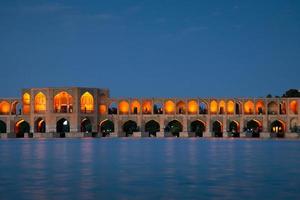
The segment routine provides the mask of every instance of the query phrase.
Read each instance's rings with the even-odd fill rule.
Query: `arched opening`
[[[109,106],[108,110],[108,114],[112,114],[116,115],[118,111],[118,108],[116,103],[114,102],[112,102]]]
[[[298,113],[298,104],[296,100],[292,100],[290,103],[290,113],[293,114],[297,115]]]
[[[94,99],[92,94],[88,92],[85,92],[81,97],[80,102],[80,106],[82,114],[83,113],[93,113],[94,111]]]
[[[219,103],[219,114],[223,115],[224,113],[225,115],[226,110],[225,109],[226,105],[225,101],[221,100]]]
[[[279,111],[281,115],[285,115],[286,113],[286,103],[287,102],[283,101],[279,104]]]
[[[278,104],[275,102],[273,101],[269,103],[268,106],[268,114],[271,115],[277,115],[278,113]]]
[[[73,97],[68,93],[64,91],[59,93],[54,97],[54,112],[59,113],[72,113],[73,111]]]
[[[188,102],[188,114],[197,114],[198,112],[198,102],[195,100],[191,100],[189,101]]]
[[[68,120],[64,118],[63,118],[59,120],[58,120],[56,124],[56,132],[59,133],[63,133],[70,132],[70,124]]]
[[[218,121],[214,121],[212,125],[213,138],[214,137],[223,137],[222,123]]]
[[[100,125],[100,132],[101,132],[103,137],[105,137],[109,135],[110,133],[114,132],[114,123],[110,120],[105,120],[101,122]]]
[[[44,119],[40,118],[39,118],[35,121],[35,125],[34,129],[35,128],[34,132],[39,133],[45,133],[46,131],[46,124]]]
[[[10,114],[10,110],[11,108],[10,103],[9,103],[6,101],[1,101],[0,106],[0,114],[3,115],[9,115]]]
[[[11,113],[12,115],[16,115],[18,111],[17,109],[18,107],[19,102],[18,101],[14,101],[11,105]],[[20,112],[19,114],[21,114]]]
[[[129,114],[129,103],[126,101],[124,100],[120,102],[119,105],[119,114]]]
[[[229,115],[233,115],[234,113],[235,103],[231,100],[230,99],[227,103],[227,114]]]
[[[91,119],[85,118],[81,121],[81,132],[85,133],[89,133],[92,132],[92,124],[90,120]]]
[[[229,136],[234,137],[240,137],[240,128],[239,123],[235,121],[231,121],[229,124]]]
[[[270,128],[271,134],[271,136],[273,132],[274,133],[276,137],[282,138],[284,137],[285,129],[285,124],[283,122],[279,120],[274,120],[276,121],[272,122]]]
[[[199,114],[207,114],[208,112],[208,108],[206,103],[204,102],[200,102],[199,107]]]
[[[107,106],[104,104],[100,104],[99,107],[99,113],[100,115],[104,115],[107,114]]]
[[[154,120],[152,120],[148,121],[145,125],[145,131],[148,132],[150,137],[156,137],[156,133],[160,131],[160,127],[159,123]]]
[[[176,114],[185,114],[186,112],[186,106],[185,102],[181,101],[179,101],[178,103],[177,101],[176,108]]]
[[[262,132],[262,126],[260,122],[256,120],[251,120],[247,122],[246,133],[247,136],[254,137],[259,137],[260,135],[261,130]]]
[[[123,131],[126,135],[126,137],[132,136],[133,132],[138,132],[138,128],[137,123],[131,120],[128,121],[123,124]]]
[[[246,102],[245,101],[244,108],[244,114],[250,115],[254,114],[255,108],[254,110],[254,105],[253,101],[249,100]]]
[[[0,121],[0,133],[6,133],[7,131],[6,123],[1,120]]]
[[[203,133],[205,132],[205,123],[199,120],[196,120],[192,122],[190,126],[191,132],[195,133],[195,136],[198,137],[203,137]]]
[[[28,114],[30,113],[30,95],[28,93],[24,93],[22,98],[23,106],[23,114],[27,115]]]
[[[299,132],[300,128],[299,130],[298,123],[298,118],[292,118],[290,121],[290,131],[294,133],[297,132]]]
[[[142,113],[145,114],[152,114],[152,102],[149,100],[145,100],[144,102],[143,100],[142,107]]]
[[[16,137],[24,137],[24,133],[30,133],[30,127],[29,123],[24,120],[21,120],[17,122],[15,126],[15,129]]]
[[[34,101],[34,109],[35,113],[42,113],[46,111],[46,97],[42,92],[38,92],[35,96]]]
[[[182,132],[183,128],[182,124],[178,121],[176,120],[172,120],[174,121],[169,122],[166,127],[165,130],[165,132],[170,133],[171,133],[172,136],[179,137],[179,133]]]
[[[262,100],[258,100],[256,103],[255,108],[256,106],[255,111],[256,109],[256,114],[261,115],[265,114],[265,106],[263,101]]]
[[[213,114],[217,114],[218,109],[218,105],[217,101],[214,100],[210,102],[210,113]]]
[[[164,105],[164,109],[166,114],[174,114],[175,112],[175,107],[176,107],[174,102],[170,100],[169,100],[167,101],[166,101]]]
[[[131,102],[131,114],[139,114],[140,112],[140,106],[141,108],[139,101],[135,100]]]
[[[235,105],[235,114],[238,115],[242,114],[242,106],[240,102],[236,102]]]
[[[163,114],[163,104],[161,103],[154,103],[153,109],[153,113],[156,114]]]

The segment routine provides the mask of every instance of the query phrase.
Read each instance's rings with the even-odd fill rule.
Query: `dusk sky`
[[[37,1],[27,0],[0,0],[0,66],[1,70],[0,89],[0,97],[20,97],[21,88],[33,87],[74,86],[109,88],[113,97],[242,97],[250,96],[259,97],[269,94],[280,95],[289,88],[300,89],[300,0],[274,0],[270,1],[254,0],[224,0],[216,1],[184,0],[180,1],[162,0],[147,0],[93,1],[80,0],[65,1],[41,0]]]

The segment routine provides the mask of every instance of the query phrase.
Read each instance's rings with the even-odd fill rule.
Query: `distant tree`
[[[283,96],[284,97],[290,98],[291,97],[300,97],[300,93],[299,90],[295,89],[290,89],[284,93]]]
[[[265,97],[268,98],[272,98],[272,96],[273,95],[269,94]]]

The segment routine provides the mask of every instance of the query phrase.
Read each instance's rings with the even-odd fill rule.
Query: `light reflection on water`
[[[276,140],[247,140],[239,139],[235,140],[211,139],[180,139],[176,138],[160,139],[139,139],[120,138],[116,139],[51,139],[47,140],[19,139],[0,140],[0,199],[121,199],[255,199],[300,199],[299,189],[300,185],[300,160],[298,155],[300,151],[300,141]]]

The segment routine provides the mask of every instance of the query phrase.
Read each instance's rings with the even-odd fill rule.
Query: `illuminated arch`
[[[41,112],[45,112],[46,110],[46,97],[42,92],[38,92],[35,96],[34,101],[34,110],[36,113]]]
[[[213,100],[210,102],[210,113],[213,114],[217,114],[218,109],[218,105],[217,101]]]
[[[242,114],[242,103],[240,102],[235,102],[235,114],[239,115]]]
[[[22,119],[23,120],[19,120],[17,123],[16,121],[15,128],[16,137],[24,137],[24,133],[29,133],[30,131],[30,127],[29,123]]]
[[[226,110],[226,104],[224,100],[221,100],[219,103],[219,114],[225,114]]]
[[[83,113],[90,113],[94,112],[94,98],[92,94],[88,92],[85,92],[81,97],[80,102],[80,106],[82,114]]]
[[[198,102],[195,100],[189,100],[188,103],[188,107],[187,105],[188,109],[188,114],[197,114],[198,113],[199,105],[198,107]]]
[[[262,100],[258,100],[256,103],[255,108],[256,114],[265,114],[265,106],[263,101]]]
[[[46,124],[44,119],[40,118],[38,118],[35,122],[34,132],[41,133],[45,133],[46,131]]]
[[[290,108],[290,112],[293,114],[298,114],[298,104],[296,100],[292,100],[290,103],[289,108]]]
[[[278,113],[278,104],[276,102],[272,101],[273,102],[268,103],[268,114],[273,115],[277,115]]]
[[[227,102],[227,114],[231,115],[234,114],[235,106],[235,105],[234,101],[230,100]]]
[[[285,116],[286,112],[287,109],[286,108],[286,103],[287,102],[283,101],[281,102],[280,102],[279,106],[279,110],[280,114],[284,114]]]
[[[284,134],[286,130],[286,127],[285,122],[284,122],[281,120],[276,120],[272,122],[270,126],[270,129],[271,133],[276,133],[276,136],[279,137],[284,137]]]
[[[176,114],[185,114],[186,112],[186,105],[184,101],[179,101],[178,103],[177,101],[176,108]]]
[[[1,101],[0,106],[0,114],[3,115],[9,115],[10,113],[11,106],[10,103],[9,103],[6,101]]]
[[[114,132],[114,125],[113,121],[106,119],[102,121],[101,121],[99,125],[99,130],[102,134],[103,137],[105,137],[111,133]]]
[[[251,135],[251,137],[259,137],[260,135],[260,133],[263,129],[262,124],[259,120],[253,119],[249,121],[248,121],[246,125],[247,133],[248,131]]]
[[[254,105],[253,101],[249,100],[245,102],[244,105],[244,114],[248,114],[249,115],[254,114],[255,108],[254,110]]]
[[[103,115],[107,114],[107,106],[104,104],[100,104],[99,107],[99,114]]]
[[[239,137],[240,135],[240,126],[238,122],[234,120],[232,120],[229,124],[229,128],[228,130],[232,137]]]
[[[58,113],[72,113],[73,111],[73,97],[68,93],[64,91],[63,91],[54,96],[54,111]]]
[[[24,93],[22,98],[23,108],[23,114],[29,114],[30,112],[30,103],[31,99],[29,93]]]
[[[140,107],[141,109],[140,102],[137,100],[135,100],[131,102],[131,113],[134,114],[139,114],[140,112]]]
[[[17,113],[17,109],[19,102],[17,101],[13,101],[11,105],[11,113],[12,115],[16,115]]]
[[[126,101],[124,100],[120,102],[119,105],[119,114],[129,114],[129,103]]]
[[[164,105],[164,109],[166,114],[174,114],[175,110],[175,103],[171,100],[167,100]]]
[[[151,114],[152,112],[152,102],[149,100],[145,100],[144,102],[143,100],[142,107],[142,113],[145,114]]]

